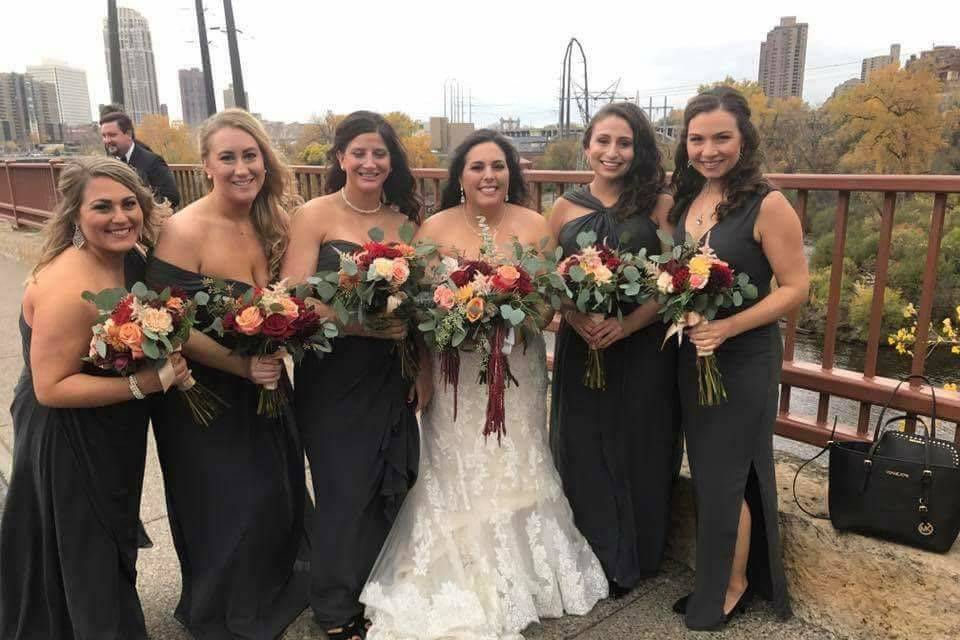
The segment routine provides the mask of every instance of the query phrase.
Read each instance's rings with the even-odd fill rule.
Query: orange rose
[[[165,304],[166,308],[174,312],[179,314],[184,311],[184,302],[182,298],[178,297],[170,297]]]
[[[514,286],[520,277],[519,271],[513,265],[503,265],[497,268],[496,276],[500,282],[508,288]]]
[[[255,335],[260,332],[263,321],[263,317],[259,309],[254,306],[249,306],[242,310],[235,318],[235,324],[238,331],[246,335]]]
[[[289,297],[284,297],[278,301],[283,308],[283,314],[287,317],[293,319],[297,318],[299,315],[299,308],[296,302]]]
[[[143,334],[140,328],[136,323],[128,322],[120,326],[117,335],[117,339],[126,346],[133,352],[140,350],[143,339]]]
[[[474,297],[467,303],[465,311],[467,320],[470,322],[477,322],[483,317],[484,309],[484,300],[478,297]]]

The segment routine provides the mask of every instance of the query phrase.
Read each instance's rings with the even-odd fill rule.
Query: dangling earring
[[[461,204],[465,203],[465,194],[461,184],[460,191],[460,202]]]
[[[78,224],[75,223],[75,228],[72,239],[72,243],[77,249],[81,249],[84,245],[86,240],[84,235]]]
[[[742,146],[738,152],[737,164],[738,163],[741,161],[742,157]]]
[[[688,159],[687,166],[687,168],[691,168],[693,167],[693,163],[691,159]]]

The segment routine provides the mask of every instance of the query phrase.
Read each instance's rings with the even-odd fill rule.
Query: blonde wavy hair
[[[273,147],[269,136],[260,122],[246,111],[239,109],[227,109],[210,117],[202,124],[199,135],[201,158],[206,161],[210,150],[209,142],[213,134],[224,128],[233,128],[243,131],[255,139],[263,157],[266,171],[264,183],[253,203],[250,215],[268,260],[271,278],[278,276],[282,258],[287,246],[291,212],[304,202],[296,190],[293,173],[281,159]],[[204,175],[204,180],[208,194],[213,190],[213,181]]]
[[[112,180],[129,189],[136,197],[143,215],[143,225],[139,242],[149,247],[154,245],[162,219],[171,214],[170,208],[165,204],[157,203],[151,190],[143,184],[139,176],[130,166],[116,159],[105,157],[92,156],[68,160],[61,171],[58,184],[59,201],[51,217],[44,226],[40,257],[30,274],[33,279],[39,271],[72,245],[72,240],[83,202],[85,190],[92,179],[100,177]]]

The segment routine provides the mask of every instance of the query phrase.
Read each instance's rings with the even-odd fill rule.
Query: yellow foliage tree
[[[536,161],[534,166],[538,169],[551,170],[576,170],[583,152],[580,138],[568,138],[554,141],[546,146],[543,157]]]
[[[828,103],[827,108],[838,124],[837,137],[850,141],[851,146],[841,159],[842,167],[849,170],[883,173],[921,173],[929,171],[934,154],[943,146],[943,117],[939,109],[940,82],[928,69],[900,69],[890,66],[872,73],[867,83],[856,86]]]
[[[405,113],[398,111],[394,111],[383,115],[384,119],[388,121],[399,137],[403,139],[414,136],[423,130],[423,124]]]
[[[439,166],[439,161],[436,155],[430,150],[430,140],[429,135],[421,133],[419,134],[403,136],[401,142],[406,152],[410,166],[416,168],[434,168]]]
[[[336,126],[346,117],[341,114],[335,114],[329,110],[323,115],[313,115],[309,123],[305,125],[303,131],[294,145],[294,155],[297,161],[311,164],[306,160],[305,151],[313,142],[322,145],[332,145]]]
[[[188,126],[172,127],[167,117],[160,115],[145,115],[140,125],[135,128],[136,139],[145,142],[156,153],[165,159],[168,164],[183,164],[199,162],[199,150],[193,134]]]

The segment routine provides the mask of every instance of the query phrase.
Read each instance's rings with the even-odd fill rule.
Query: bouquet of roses
[[[514,256],[507,258],[498,257],[488,226],[479,218],[483,243],[479,260],[469,260],[462,257],[444,257],[437,271],[437,285],[433,294],[433,306],[426,310],[418,328],[439,353],[442,377],[446,386],[452,385],[454,390],[454,418],[456,418],[460,362],[460,350],[478,350],[482,357],[477,383],[488,385],[488,401],[483,436],[497,433],[498,443],[505,432],[504,392],[510,383],[518,384],[510,371],[505,352],[512,348],[516,331],[531,337],[540,331],[534,319],[545,302],[541,294],[537,292],[531,273],[537,273],[541,263],[534,252],[514,242]]]
[[[557,298],[565,298],[572,301],[580,313],[588,314],[596,324],[613,315],[622,319],[622,310],[625,304],[642,304],[654,293],[644,277],[645,251],[634,254],[615,250],[603,243],[598,244],[596,232],[590,231],[578,234],[576,241],[581,250],[560,260],[555,271],[547,276],[544,282],[549,291],[555,308],[560,309],[562,304]],[[583,382],[587,388],[604,390],[606,382],[602,351],[591,348],[588,353]],[[558,260],[562,253],[562,248],[558,248],[556,253]]]
[[[758,292],[745,273],[735,274],[727,263],[719,259],[709,245],[709,238],[699,247],[688,234],[685,243],[675,246],[669,234],[658,232],[664,245],[670,249],[668,253],[652,257],[650,273],[656,288],[664,322],[671,324],[663,343],[675,334],[681,344],[684,328],[694,326],[700,322],[712,320],[720,308],[740,307],[746,299],[756,299]],[[715,353],[698,351],[697,366],[698,372],[699,400],[700,406],[713,406],[727,400]]]
[[[138,281],[129,292],[122,288],[104,290],[97,294],[87,291],[82,294],[83,298],[96,306],[98,313],[97,324],[93,326],[89,354],[83,359],[102,369],[113,371],[125,376],[131,375],[147,362],[162,363],[158,373],[165,391],[173,380],[173,369],[165,360],[186,342],[196,321],[197,308],[208,303],[209,296],[200,290],[191,301],[183,292],[168,287],[157,293]],[[191,378],[178,387],[191,410],[195,422],[207,426],[226,405],[222,400]]]
[[[435,250],[435,245],[424,242],[413,243],[414,226],[406,222],[399,230],[401,242],[383,243],[383,230],[375,227],[368,232],[371,241],[364,244],[360,250],[351,253],[340,252],[340,270],[319,273],[307,280],[320,300],[331,303],[340,322],[345,325],[351,317],[374,329],[381,329],[393,318],[409,324],[415,318],[419,302],[427,295],[423,288],[428,260]],[[403,376],[410,381],[416,377],[418,366],[416,346],[411,334],[396,345],[400,350]]]
[[[292,290],[287,288],[285,280],[264,288],[252,287],[238,297],[234,296],[231,285],[225,282],[207,279],[204,284],[211,293],[208,309],[213,320],[205,332],[215,331],[219,336],[230,335],[235,339],[234,353],[250,356],[263,356],[275,354],[281,349],[289,353],[295,362],[300,362],[307,352],[327,353],[332,350],[330,339],[338,334],[337,326],[331,322],[324,321],[304,303],[304,294],[310,291],[304,284]],[[261,386],[257,413],[279,418],[285,400],[283,389],[276,384]]]

